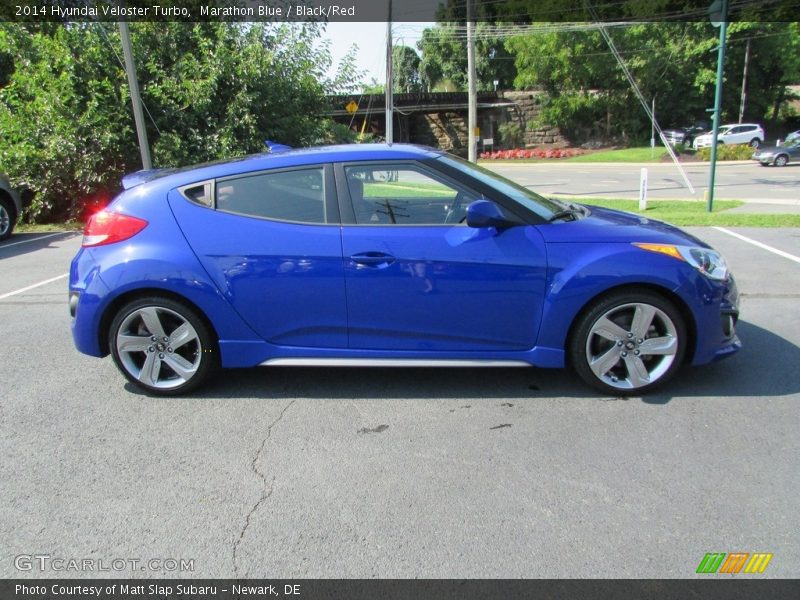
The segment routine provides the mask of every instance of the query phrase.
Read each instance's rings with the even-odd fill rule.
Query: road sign
[[[358,104],[354,101],[351,100],[348,104],[345,105],[345,108],[349,114],[353,114],[357,111],[358,107]]]

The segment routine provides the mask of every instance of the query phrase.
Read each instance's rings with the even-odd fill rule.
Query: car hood
[[[672,225],[642,216],[610,209],[597,207],[589,207],[590,215],[579,220],[549,223],[538,227],[546,243],[624,243],[643,242],[710,247],[692,235]]]

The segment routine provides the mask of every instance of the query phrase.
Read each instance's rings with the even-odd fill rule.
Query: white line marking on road
[[[34,238],[20,241],[8,244],[1,245],[0,250],[4,249],[9,247],[41,240],[60,235],[71,232],[64,232],[58,232],[39,237]]]
[[[713,228],[734,237],[758,247],[798,263],[800,263],[800,257],[794,255],[757,241],[722,227],[714,226]]]
[[[69,276],[69,273],[66,273],[41,282],[1,295],[0,296],[0,300],[23,293],[28,291],[48,284],[65,278]]]

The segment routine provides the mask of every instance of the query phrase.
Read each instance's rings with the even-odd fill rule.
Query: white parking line
[[[0,300],[23,293],[27,291],[31,290],[68,277],[69,273],[65,273],[63,274],[41,282],[1,295],[0,296]]]
[[[1,245],[0,250],[9,247],[41,240],[71,232],[57,232],[50,234],[30,239],[20,241],[8,244]]]
[[[800,263],[800,257],[794,255],[775,248],[729,230],[722,227],[714,226],[713,228],[734,237],[758,247],[798,263]]]

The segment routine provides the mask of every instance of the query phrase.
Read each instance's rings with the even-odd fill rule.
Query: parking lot
[[[703,368],[685,369],[664,390],[644,398],[599,397],[569,372],[534,369],[365,369],[281,368],[226,371],[200,393],[176,399],[150,398],[135,391],[111,363],[78,354],[72,344],[66,290],[69,261],[81,243],[77,234],[17,234],[0,246],[0,453],[0,537],[0,577],[121,576],[348,578],[691,577],[707,552],[767,552],[775,554],[763,576],[800,577],[797,517],[800,512],[800,318],[800,229],[688,228],[727,256],[742,292],[739,333],[745,348],[732,358]],[[104,572],[19,570],[16,556],[39,554],[66,559],[157,561],[151,564]],[[192,569],[173,571],[167,559],[192,561]]]

